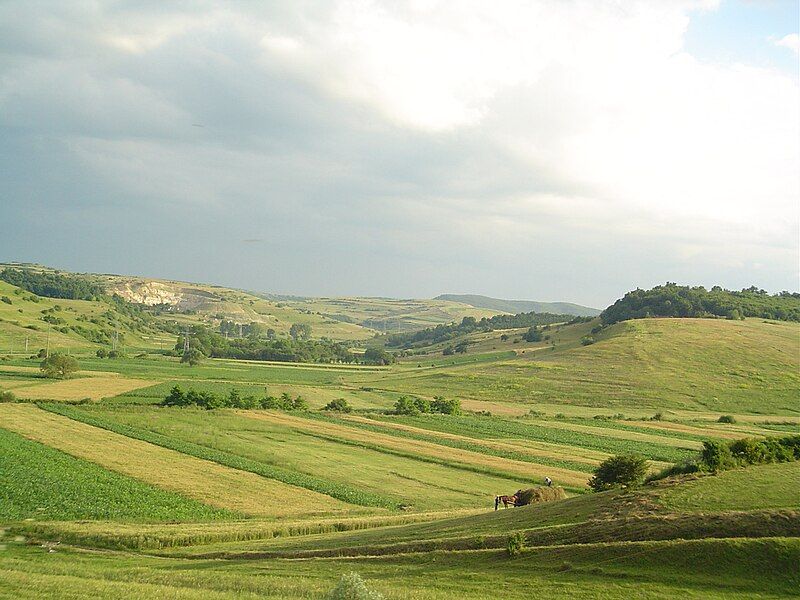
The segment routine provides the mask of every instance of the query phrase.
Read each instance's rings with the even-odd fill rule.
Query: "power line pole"
[[[183,350],[184,354],[188,353],[190,349],[189,339],[190,333],[188,326],[187,326],[184,332],[184,337]]]
[[[50,340],[50,332],[52,328],[51,324],[48,328],[47,334],[46,345],[46,357],[44,358],[49,358]]]

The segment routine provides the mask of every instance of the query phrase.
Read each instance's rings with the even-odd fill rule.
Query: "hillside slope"
[[[545,339],[537,343],[522,343],[517,332],[497,332],[474,336],[477,345],[461,358],[442,357],[439,347],[426,364],[420,356],[407,358],[409,366],[427,364],[427,369],[410,368],[404,372],[385,375],[380,387],[403,392],[434,395],[438,394],[475,400],[511,403],[569,405],[625,410],[699,410],[743,413],[800,415],[800,328],[799,324],[751,319],[740,321],[708,319],[640,319],[616,324],[595,335],[595,344],[581,345],[580,340],[591,333],[594,323],[561,326],[544,331]],[[479,351],[496,353],[480,361]]]
[[[566,302],[545,302],[522,300],[510,300],[500,299],[479,295],[443,294],[438,296],[433,300],[439,300],[463,303],[474,307],[514,314],[525,312],[544,312],[558,314],[567,314],[577,316],[598,316],[601,311],[597,309]]]

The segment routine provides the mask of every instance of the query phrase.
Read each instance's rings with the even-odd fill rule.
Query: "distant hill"
[[[559,314],[567,314],[575,316],[598,316],[602,310],[565,302],[544,302],[521,300],[510,300],[500,299],[479,295],[443,294],[436,297],[435,300],[440,300],[463,303],[478,308],[500,311],[513,314],[528,312],[543,312]]]

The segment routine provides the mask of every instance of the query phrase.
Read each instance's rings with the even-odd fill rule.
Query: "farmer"
[[[552,485],[552,479],[548,476],[547,475],[544,479],[545,483],[548,487],[551,487]]]

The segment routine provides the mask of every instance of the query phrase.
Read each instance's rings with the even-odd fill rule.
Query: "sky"
[[[800,250],[800,11],[797,0],[566,0],[562,1],[292,0],[270,2],[25,0],[0,2],[0,261],[37,262],[68,270],[180,279],[275,293],[423,298],[445,293],[472,293],[517,299],[570,301],[602,308],[631,289],[665,283],[797,291]]]

